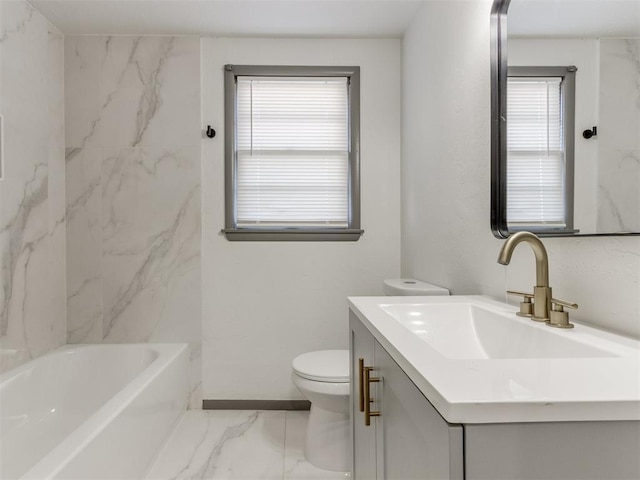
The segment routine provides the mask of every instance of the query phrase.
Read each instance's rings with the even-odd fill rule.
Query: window
[[[509,67],[507,95],[507,222],[510,231],[524,230],[545,231],[573,231],[573,160],[575,85],[575,67]]]
[[[228,240],[358,240],[362,232],[360,227],[359,138],[359,67],[295,67],[226,65],[225,70],[225,207],[226,223],[224,232]]]

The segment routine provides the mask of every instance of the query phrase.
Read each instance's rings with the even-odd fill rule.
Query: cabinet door
[[[378,436],[377,454],[383,456],[382,467],[384,471],[383,476],[378,471],[378,477],[391,480],[428,479],[439,480],[443,479],[462,480],[464,475],[463,468],[463,431],[461,425],[451,425],[446,422],[384,349],[376,341],[375,350],[376,374],[382,378],[377,393],[380,397],[375,399],[381,411],[377,424]]]
[[[504,424],[487,424],[465,425],[466,478],[472,480],[489,480],[498,479],[521,480],[612,479],[625,480],[640,479],[640,421],[593,421],[585,422],[510,423]]]
[[[360,410],[360,382],[359,359],[363,359],[366,366],[374,366],[374,351],[375,339],[351,311],[350,313],[350,342],[351,364],[350,374],[351,384],[351,410],[353,457],[353,478],[359,480],[369,480],[379,478],[376,474],[376,429],[378,422],[377,418],[371,418],[371,426],[365,426],[364,414]],[[372,385],[372,396],[376,394],[375,385]]]

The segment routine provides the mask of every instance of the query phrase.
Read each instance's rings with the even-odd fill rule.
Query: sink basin
[[[446,420],[451,423],[485,423],[587,421],[640,421],[640,341],[578,323],[570,330],[559,329],[515,315],[517,307],[482,296],[454,296],[428,297],[349,297],[351,320],[359,321],[391,356]],[[384,368],[377,372],[384,378]]]
[[[445,357],[452,359],[480,359],[583,358],[614,357],[612,353],[580,342],[563,335],[559,335],[543,324],[494,311],[469,303],[457,303],[455,304],[381,304],[380,308]]]

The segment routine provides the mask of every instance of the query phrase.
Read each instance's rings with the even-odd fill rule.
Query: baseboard
[[[307,400],[209,400],[205,399],[202,403],[203,410],[310,410],[311,402]]]

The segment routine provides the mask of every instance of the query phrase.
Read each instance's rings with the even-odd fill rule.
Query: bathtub
[[[187,405],[189,352],[187,344],[124,344],[120,345],[99,345],[65,346],[25,364],[0,376],[0,479],[48,479],[138,479],[142,477]]]

